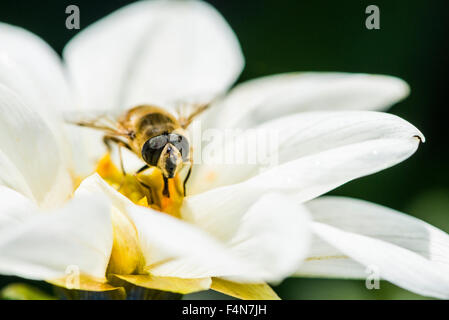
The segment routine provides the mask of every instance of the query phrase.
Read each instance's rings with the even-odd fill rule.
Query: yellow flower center
[[[149,168],[137,174],[125,174],[114,165],[110,158],[110,154],[106,154],[97,165],[96,172],[106,181],[119,192],[124,195],[136,204],[152,208],[159,211],[166,213],[175,217],[180,218],[180,210],[184,197],[183,182],[177,175],[172,179],[168,179],[168,197],[164,193],[164,181],[162,173],[158,168],[154,167]]]

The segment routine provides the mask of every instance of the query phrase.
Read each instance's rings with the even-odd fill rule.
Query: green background
[[[351,196],[368,200],[414,215],[449,232],[449,180],[447,139],[448,135],[448,111],[447,104],[448,36],[447,1],[266,1],[224,0],[210,2],[220,11],[232,27],[240,41],[246,60],[246,67],[238,82],[261,76],[278,73],[296,71],[335,71],[377,73],[397,76],[408,82],[411,88],[411,95],[404,101],[392,107],[391,112],[411,122],[423,132],[427,140],[413,157],[394,167],[371,176],[354,181],[334,190],[332,194]],[[21,26],[39,35],[60,53],[64,45],[78,31],[65,29],[65,7],[70,4],[79,5],[81,13],[81,29],[100,18],[132,1],[19,1],[1,0],[0,5],[0,21]],[[409,293],[383,281],[380,290],[367,290],[363,281],[312,279],[288,279],[275,289],[283,299],[414,299],[422,297]],[[380,30],[366,30],[365,25],[365,7],[375,3],[380,9]],[[192,294],[192,298],[224,297],[211,293]],[[11,277],[0,277],[0,286],[19,279]],[[30,282],[48,290],[45,284]]]

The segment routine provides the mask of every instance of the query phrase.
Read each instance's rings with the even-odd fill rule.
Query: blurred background
[[[240,41],[246,60],[246,67],[238,82],[261,76],[278,73],[296,71],[334,71],[376,73],[398,76],[408,82],[411,88],[411,94],[407,99],[392,107],[390,112],[400,116],[417,126],[426,136],[427,142],[421,146],[416,154],[401,164],[371,176],[356,180],[333,191],[332,194],[350,196],[375,202],[413,215],[449,232],[449,173],[448,126],[449,114],[447,106],[448,37],[449,21],[447,14],[449,7],[447,1],[435,0],[430,2],[398,0],[394,1],[334,1],[224,0],[209,1],[218,9],[232,27]],[[81,29],[109,13],[133,1],[115,0],[81,0],[75,1],[57,0],[49,1],[1,0],[0,5],[0,21],[23,27],[42,37],[60,54],[66,42],[79,31],[65,29],[65,8],[71,4],[79,5],[81,15]],[[286,280],[275,288],[282,299],[420,299],[424,298],[382,281],[379,290],[366,290],[364,281],[313,279],[295,279]],[[375,3],[380,9],[380,30],[367,30],[365,26],[365,7]],[[226,298],[216,293],[208,292],[188,296],[188,298]],[[17,278],[0,276],[0,288],[11,282],[23,281]],[[45,291],[51,292],[50,286],[42,282],[24,281],[38,286]]]

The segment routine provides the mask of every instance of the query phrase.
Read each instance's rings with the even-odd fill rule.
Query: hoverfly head
[[[147,164],[151,166],[157,166],[162,172],[165,178],[174,178],[181,168],[184,161],[188,161],[189,149],[189,144],[187,140],[184,136],[174,133],[169,134],[162,134],[148,139],[144,144],[142,148],[142,157]]]

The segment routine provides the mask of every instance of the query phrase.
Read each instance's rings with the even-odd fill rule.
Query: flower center
[[[182,180],[177,176],[167,180],[167,186],[168,192],[164,192],[165,184],[162,173],[157,167],[151,167],[139,173],[133,174],[123,174],[110,159],[110,155],[106,154],[97,164],[96,172],[107,182],[118,191],[136,204],[152,208],[159,211],[166,213],[175,217],[180,218],[180,209],[184,198]]]

